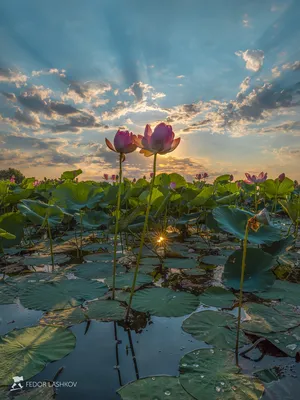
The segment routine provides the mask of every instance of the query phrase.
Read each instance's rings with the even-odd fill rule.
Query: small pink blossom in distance
[[[40,181],[36,180],[33,182],[33,186],[36,187],[40,185],[42,183]]]
[[[105,180],[109,180],[109,175],[105,173],[103,176],[103,177]]]
[[[11,184],[12,183],[15,183],[15,177],[13,174],[10,179]]]
[[[147,178],[145,174],[143,177],[143,179],[145,179],[146,181]]]
[[[114,138],[114,146],[106,137],[105,139],[107,147],[111,150],[118,153],[125,154],[130,153],[136,150],[137,147],[134,141],[135,135],[134,136],[132,132],[118,130]]]
[[[116,181],[116,176],[114,173],[112,176],[111,174],[111,179],[112,181]]]
[[[133,181],[131,182],[136,183],[136,178],[133,178]]]
[[[195,178],[198,180],[204,179],[208,177],[209,176],[205,171],[204,173],[196,174]]]
[[[176,183],[175,182],[171,182],[169,186],[171,190],[175,190],[176,188]]]
[[[229,178],[230,181],[233,181],[234,180],[234,176],[231,174]]]
[[[283,173],[279,175],[278,178],[279,182],[281,183],[285,178],[285,173]]]
[[[152,171],[150,174],[150,178],[152,179],[154,175],[154,173]]]
[[[144,156],[148,157],[154,154],[158,154],[163,155],[171,152],[175,150],[178,146],[180,142],[181,138],[176,138],[171,125],[167,125],[164,123],[159,123],[155,128],[153,132],[149,124],[146,125],[143,137],[142,135],[135,136],[134,140],[136,145],[141,148],[140,153],[144,154]]]
[[[239,181],[237,182],[236,183],[238,188],[241,188],[242,187],[242,183]]]
[[[245,173],[246,178],[248,179],[244,180],[244,182],[248,184],[256,184],[265,182],[267,179],[267,173],[261,172],[258,176],[254,175],[251,176],[249,173]]]

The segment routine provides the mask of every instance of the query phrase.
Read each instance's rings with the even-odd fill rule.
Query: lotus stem
[[[121,193],[122,173],[122,167],[123,155],[121,152],[119,155],[119,183],[117,199],[116,220],[115,224],[114,245],[114,250],[113,271],[113,275],[112,296],[113,301],[115,298],[116,272],[117,258],[117,240],[119,228],[120,211],[121,205]]]
[[[83,236],[83,230],[82,219],[83,217],[82,210],[80,210],[80,255],[82,258],[82,252]]]
[[[236,364],[238,367],[238,359],[239,339],[241,320],[241,313],[243,298],[243,286],[245,273],[246,263],[247,245],[249,229],[249,226],[250,218],[247,222],[245,232],[243,243],[243,247],[242,262],[241,268],[240,289],[239,295],[238,314],[238,323],[237,327],[236,346],[235,352],[236,360]]]
[[[145,237],[146,231],[147,233],[149,215],[151,206],[152,195],[153,191],[154,183],[156,175],[156,168],[157,154],[154,154],[153,167],[153,175],[150,187],[150,189],[147,206],[145,218],[145,220],[142,233],[141,238],[138,256],[137,259],[136,264],[133,281],[127,310],[125,320],[128,320],[129,315],[131,307],[133,295],[134,295],[135,286],[139,270],[140,260],[141,260],[143,248]]]
[[[255,202],[255,212],[257,212],[257,206],[258,208],[257,201],[257,187],[255,184],[254,202]]]
[[[50,250],[52,266],[52,274],[54,271],[54,259],[53,248],[53,244],[51,230],[50,223],[49,225],[49,220],[47,219],[48,234],[49,238],[50,246]]]

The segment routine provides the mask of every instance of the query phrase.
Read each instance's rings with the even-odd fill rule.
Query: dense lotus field
[[[207,183],[205,174],[199,174],[193,182],[188,182],[178,174],[156,174],[136,180],[116,177],[99,182],[89,181],[77,182],[82,170],[64,172],[59,180],[45,180],[39,183],[32,177],[17,185],[13,180],[0,182],[1,215],[0,220],[1,279],[0,286],[0,399],[52,399],[55,392],[58,399],[174,399],[178,400],[199,399],[295,399],[299,390],[296,386],[297,363],[300,359],[300,281],[298,228],[300,212],[300,192],[296,182],[283,175],[271,180],[263,174],[246,181],[235,181],[231,174],[220,176],[211,183]],[[76,388],[55,388],[55,382],[74,379],[72,372],[75,364],[82,365],[81,378]],[[22,377],[23,390],[11,391],[15,376]],[[25,387],[25,382],[42,381],[53,383],[38,387]],[[93,364],[94,386],[89,382],[88,364]],[[105,358],[109,348],[111,354]]]

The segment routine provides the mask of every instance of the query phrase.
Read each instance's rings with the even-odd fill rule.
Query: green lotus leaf
[[[4,203],[8,205],[13,205],[17,204],[21,200],[29,198],[33,191],[32,189],[18,189],[11,193],[7,194],[4,198]]]
[[[201,260],[202,263],[210,265],[225,265],[226,261],[227,261],[228,257],[223,255],[209,255],[202,257]]]
[[[106,262],[108,263],[113,261],[113,254],[109,253],[93,253],[95,254],[90,254],[83,257],[83,258],[85,261],[94,262]]]
[[[281,255],[286,252],[286,249],[294,243],[295,239],[292,235],[289,236],[278,241],[273,242],[270,246],[262,245],[262,247],[263,251],[268,253],[275,257]]]
[[[291,357],[296,357],[297,353],[300,352],[300,326],[289,330],[285,332],[266,333],[262,335],[276,347]]]
[[[297,223],[298,220],[299,222],[300,216],[300,198],[298,195],[298,198],[290,199],[289,201],[281,200],[280,203],[284,210],[286,211],[293,223]]]
[[[0,238],[5,238],[3,239],[11,240],[16,239],[16,236],[8,232],[1,228],[0,229]]]
[[[210,306],[224,308],[232,308],[233,305],[237,300],[236,296],[231,292],[221,287],[219,287],[214,286],[206,289],[199,297],[200,303]]]
[[[43,225],[48,220],[50,226],[53,227],[59,225],[62,221],[64,217],[64,211],[59,207],[54,205],[50,205],[38,200],[24,200],[17,206],[19,211],[33,223],[37,225]]]
[[[24,265],[37,266],[48,265],[52,264],[52,260],[51,255],[41,255],[37,256],[28,256],[24,258],[22,262]],[[63,254],[55,254],[54,257],[54,262],[55,266],[56,264],[58,265],[66,263],[70,260],[70,256]]]
[[[202,217],[203,213],[199,212],[195,213],[187,214],[183,214],[176,222],[176,226],[185,225],[194,225],[198,223],[200,217]]]
[[[78,211],[82,209],[87,208],[92,209],[99,204],[104,196],[103,188],[99,187],[93,186],[85,182],[75,183],[68,181],[56,187],[56,189],[52,192],[52,196],[51,203],[56,204],[65,209],[74,212]]]
[[[185,292],[176,292],[167,288],[149,288],[147,289],[139,290],[134,295],[132,303],[132,308],[141,312],[148,312],[152,315],[164,317],[177,317],[189,314],[194,311],[199,305],[199,301],[197,297],[192,294]]]
[[[67,171],[63,172],[61,176],[61,179],[64,180],[72,180],[74,179],[81,174],[82,174],[83,171],[80,169],[76,169],[78,170]]]
[[[40,320],[40,325],[49,325],[69,327],[70,326],[81,323],[87,319],[86,314],[81,307],[77,307],[67,309],[50,312],[44,314]]]
[[[133,272],[129,272],[127,273],[123,273],[116,276],[116,288],[121,289],[132,287],[134,274]],[[139,272],[136,282],[136,287],[142,286],[143,285],[152,283],[152,277],[148,275],[140,273]],[[105,279],[105,283],[110,287],[112,287],[112,283],[113,279],[111,275],[109,278]]]
[[[236,339],[236,325],[237,319],[233,316],[229,314],[216,311],[207,310],[195,313],[183,321],[182,328],[185,332],[190,333],[196,340],[203,341],[220,349],[230,350],[235,347]],[[239,344],[242,345],[249,343],[247,337],[242,333],[239,340]]]
[[[192,400],[193,398],[184,390],[179,381],[177,377],[165,376],[153,376],[144,378],[131,382],[126,385],[121,387],[117,392],[120,396],[122,400],[126,400],[141,399],[139,400],[153,399],[168,400],[166,399],[187,400]]]
[[[210,200],[213,195],[214,191],[214,187],[212,186],[205,186],[201,191],[194,199],[190,201],[190,205],[194,207],[198,207],[206,205],[206,203]]]
[[[292,306],[285,306],[283,310],[277,309],[275,307],[267,306],[263,304],[255,303],[248,303],[243,306],[245,310],[251,319],[244,321],[241,325],[242,329],[248,332],[256,334],[262,334],[274,332],[283,332],[288,329],[293,328],[300,325],[300,314],[296,314]]]
[[[299,284],[285,281],[276,280],[273,286],[266,291],[257,293],[255,294],[259,297],[266,300],[281,300],[288,304],[293,304],[291,305],[299,306],[300,302],[300,288]]]
[[[273,179],[269,179],[264,182],[263,186],[264,190],[268,197],[275,197],[280,198],[284,197],[294,191],[294,182],[290,179],[286,177],[280,182],[278,178],[274,180]]]
[[[170,182],[174,182],[176,185],[176,189],[181,188],[185,186],[186,186],[186,181],[184,177],[179,174],[175,173],[170,173],[169,176]]]
[[[75,279],[69,280],[65,279],[57,282],[47,282],[28,286],[20,295],[20,300],[24,307],[31,309],[46,311],[51,311],[65,309],[75,307],[81,304],[86,300],[91,300],[103,296],[107,291],[107,287],[102,283],[80,279]]]
[[[58,360],[66,356],[74,349],[76,340],[74,334],[70,331],[60,328],[48,326],[35,326],[19,330],[15,330],[0,338],[0,381],[2,385],[10,385],[13,381],[13,376],[22,376],[25,381],[43,370],[46,364],[52,361]]]
[[[186,354],[180,361],[180,373],[179,380],[184,389],[196,399],[201,400],[217,400],[221,399],[228,400],[257,400],[261,398],[265,388],[259,379],[241,373],[240,368],[235,365],[235,354],[231,351],[226,351],[219,349],[199,349]]]
[[[82,217],[82,225],[87,229],[97,229],[101,227],[103,225],[108,225],[110,218],[105,212],[101,211],[88,211],[90,212],[85,212]],[[80,223],[80,215],[76,213],[75,218],[78,223]]]
[[[89,263],[80,264],[72,268],[72,272],[78,277],[86,279],[101,279],[108,278],[113,275],[112,274],[112,270],[113,266],[112,264],[97,262],[87,262]],[[117,274],[125,270],[123,269],[125,268],[120,267],[118,264],[116,270]]]
[[[254,216],[252,213],[236,208],[226,206],[222,206],[216,208],[212,211],[214,219],[216,220],[220,228],[226,232],[233,234],[236,237],[240,239],[244,239],[245,232],[246,226],[248,219]],[[248,237],[249,242],[256,244],[262,244],[271,245],[272,243],[281,239],[281,235],[280,230],[270,225],[270,226],[261,225],[257,232],[250,230]]]
[[[0,282],[0,304],[10,304],[14,303],[14,299],[18,296],[17,291],[16,285],[11,282],[1,281]]]
[[[88,303],[88,310],[86,313],[89,319],[94,319],[104,321],[116,321],[124,319],[125,315],[126,308],[120,304],[120,302],[113,300],[99,300]]]
[[[248,248],[246,256],[246,264],[243,290],[247,292],[255,292],[267,289],[268,287],[272,286],[275,281],[275,276],[272,272],[271,269],[275,262],[275,259],[269,254],[257,248]],[[235,250],[229,257],[225,265],[223,279],[224,277],[224,284],[228,287],[238,290],[240,285],[242,258],[242,250]]]
[[[164,260],[164,266],[165,268],[184,269],[191,269],[196,267],[200,264],[199,263],[196,259],[190,258],[168,258]]]
[[[23,238],[24,234],[23,226],[24,228],[24,218],[22,214],[18,212],[9,212],[11,213],[2,214],[0,217],[0,228],[6,231],[15,236],[14,239],[1,238],[1,244],[3,248],[13,247],[20,244]]]

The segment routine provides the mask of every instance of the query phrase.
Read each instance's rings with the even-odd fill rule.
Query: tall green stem
[[[156,168],[157,154],[154,154],[153,167],[153,175],[150,187],[150,189],[147,206],[145,218],[145,220],[142,233],[141,238],[138,256],[137,259],[136,264],[133,281],[127,310],[125,319],[128,320],[135,288],[137,278],[139,269],[140,262],[142,255],[143,248],[145,237],[146,231],[147,233],[149,215],[151,206],[152,195],[153,191],[154,183],[156,175]]]
[[[50,245],[51,260],[52,264],[52,272],[54,272],[54,262],[53,245],[52,236],[51,231],[51,229],[48,218],[47,221],[48,233]]]
[[[241,268],[240,289],[239,295],[238,316],[237,334],[236,339],[236,347],[235,352],[236,360],[236,364],[238,367],[238,355],[239,341],[239,337],[241,321],[241,313],[243,297],[243,287],[245,272],[246,263],[247,245],[249,229],[249,219],[247,222],[243,243],[242,265]]]
[[[113,301],[115,298],[116,272],[117,258],[117,240],[119,228],[120,213],[121,203],[121,193],[122,173],[122,165],[123,155],[121,152],[119,155],[119,183],[117,199],[116,220],[115,224],[114,245],[114,252],[113,271],[113,275],[112,296]]]
[[[255,194],[253,195],[255,195],[254,199],[255,203],[255,212],[257,212],[257,187],[255,183]]]
[[[82,247],[83,241],[83,226],[82,222],[83,214],[81,209],[80,212],[80,255],[82,258],[82,248],[83,246]]]

